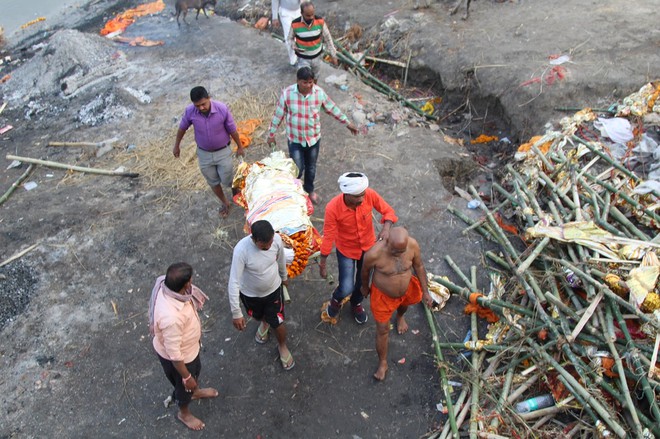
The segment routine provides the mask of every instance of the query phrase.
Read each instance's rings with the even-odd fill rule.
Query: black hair
[[[200,86],[195,86],[197,87],[192,88],[190,92],[190,98],[193,103],[200,101],[200,100],[205,98],[209,98],[209,96],[208,92],[204,87]]]
[[[274,230],[271,224],[266,220],[260,220],[253,223],[251,227],[251,231],[252,237],[256,242],[266,243],[270,242],[274,235]]]
[[[307,80],[314,79],[314,75],[312,70],[311,67],[307,66],[303,66],[297,70],[296,77],[297,75],[297,80]]]
[[[184,262],[178,262],[180,263],[175,263],[169,266],[166,273],[165,284],[169,289],[175,292],[180,292],[186,284],[192,278],[193,270],[192,266]]]
[[[360,173],[351,172],[351,173],[346,174],[346,177],[351,178],[360,178],[365,176],[364,174]]]
[[[312,6],[314,6],[312,2],[310,1],[304,1],[300,4],[300,8],[301,14],[305,12],[304,11],[307,7]]]

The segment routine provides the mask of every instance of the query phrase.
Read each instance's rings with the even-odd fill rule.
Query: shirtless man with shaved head
[[[361,274],[362,283],[361,292],[365,298],[371,293],[371,308],[377,328],[376,339],[376,348],[379,359],[379,365],[373,377],[379,381],[384,380],[388,369],[387,357],[390,320],[392,313],[396,310],[397,320],[397,330],[400,335],[408,331],[408,326],[404,315],[410,305],[419,303],[422,299],[427,306],[432,306],[433,302],[428,292],[426,271],[422,261],[418,242],[408,234],[407,230],[402,227],[396,227],[391,229],[387,239],[378,241],[372,248],[365,253]],[[371,285],[369,285],[369,277],[373,271]]]

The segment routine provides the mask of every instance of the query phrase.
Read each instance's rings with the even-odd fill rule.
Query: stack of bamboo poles
[[[658,235],[657,193],[637,194],[632,190],[642,180],[608,155],[606,146],[598,140],[587,140],[579,135],[593,117],[583,119],[583,113],[564,125],[564,132],[550,132],[532,144],[522,163],[507,166],[507,174],[500,184],[493,184],[495,192],[489,207],[472,185],[469,189],[473,198],[480,201],[483,217],[475,222],[456,209],[448,209],[470,226],[464,232],[477,232],[499,247],[500,252],[486,251],[491,292],[479,294],[475,266],[467,277],[448,255],[446,261],[466,286],[435,278],[453,293],[494,312],[501,320],[489,326],[488,334],[479,334],[476,313],[472,314],[472,339],[461,343],[441,343],[437,336],[437,323],[428,312],[448,417],[445,427],[426,436],[436,438],[459,437],[462,428],[469,429],[469,437],[660,437],[660,372],[656,364],[660,339],[660,315],[658,289]],[[516,404],[542,394],[552,394],[551,406],[520,414]],[[454,400],[446,377],[470,363],[462,393]],[[527,230],[523,235],[499,219],[512,213],[517,230]],[[449,363],[444,358],[451,353],[461,361]],[[639,126],[643,122],[641,116],[632,121]],[[640,269],[651,277],[636,276]],[[640,288],[648,293],[639,297]]]

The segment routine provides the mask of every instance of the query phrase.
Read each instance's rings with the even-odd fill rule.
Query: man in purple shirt
[[[222,204],[219,210],[219,215],[224,219],[229,213],[230,204],[222,189],[222,184],[230,188],[233,177],[233,167],[230,144],[232,138],[237,145],[236,155],[242,156],[244,153],[233,117],[226,104],[211,99],[205,87],[198,86],[191,89],[190,96],[192,103],[186,107],[177,132],[173,153],[177,159],[180,155],[180,144],[188,128],[192,125],[194,129],[195,140],[197,145],[197,153],[200,169],[207,182]]]

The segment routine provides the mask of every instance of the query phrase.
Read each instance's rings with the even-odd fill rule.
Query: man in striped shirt
[[[323,18],[315,15],[315,9],[313,4],[309,1],[305,1],[300,5],[301,16],[292,21],[291,28],[287,36],[287,45],[293,48],[298,57],[298,62],[297,66],[299,69],[305,66],[311,67],[314,77],[314,83],[317,83],[320,71],[323,50],[326,49],[330,55],[333,64],[337,66],[338,62],[333,39]]]
[[[303,67],[297,71],[297,83],[290,86],[283,90],[268,130],[267,144],[272,147],[276,146],[275,134],[282,121],[286,118],[286,131],[288,143],[289,155],[294,161],[299,170],[298,179],[302,177],[304,172],[303,188],[309,195],[311,201],[315,204],[319,202],[319,197],[314,191],[314,183],[321,136],[320,115],[321,109],[346,126],[353,135],[357,134],[358,130],[329,97],[323,89],[314,83],[312,70],[308,67]]]

